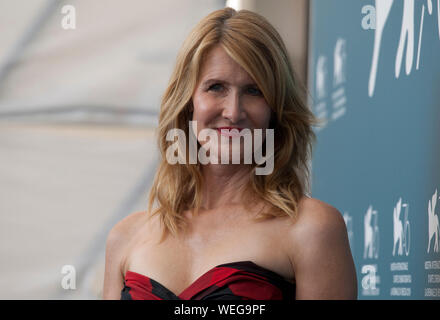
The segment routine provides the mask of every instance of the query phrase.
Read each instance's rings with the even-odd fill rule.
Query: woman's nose
[[[237,123],[241,121],[246,116],[244,111],[243,109],[241,96],[239,92],[234,91],[229,94],[227,98],[224,102],[222,115],[223,117],[228,119],[233,123]]]

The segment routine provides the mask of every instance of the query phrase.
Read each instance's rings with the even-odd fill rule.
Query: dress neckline
[[[277,280],[282,281],[289,285],[294,286],[296,284],[289,281],[279,274],[271,270],[261,266],[249,260],[243,260],[241,261],[236,261],[217,265],[207,271],[201,275],[178,294],[178,295],[154,279],[143,274],[128,270],[126,271],[125,278],[126,279],[128,275],[133,275],[137,278],[144,279],[144,280],[154,282],[156,286],[168,296],[173,299],[180,299],[195,286],[199,284],[202,281],[210,274],[219,268],[226,267],[242,267],[251,266],[254,272],[262,272],[270,275]]]

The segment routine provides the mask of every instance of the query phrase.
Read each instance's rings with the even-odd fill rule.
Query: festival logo
[[[437,188],[432,196],[432,198],[428,203],[428,246],[427,251],[429,254],[431,246],[431,242],[432,240],[434,244],[433,247],[433,252],[439,252],[439,248],[438,243],[440,231],[439,226],[439,220],[438,216],[435,212],[437,199]]]
[[[399,198],[397,203],[393,210],[393,246],[393,256],[397,255],[396,254],[396,249],[399,256],[403,255],[404,252],[407,257],[409,255],[410,247],[410,224],[408,218],[408,210],[409,206],[406,202],[402,204],[402,198]],[[400,216],[403,208],[404,213],[402,217]]]
[[[414,23],[415,17],[415,0],[404,0],[403,7],[402,19],[400,36],[395,59],[395,79],[399,78],[404,57],[405,57],[405,70],[407,76],[411,74],[415,53],[415,27]],[[368,93],[371,98],[373,96],[375,89],[383,32],[391,10],[394,0],[375,0],[375,20],[376,24],[374,40],[374,46],[368,86]],[[425,15],[425,4],[423,3],[421,8],[419,32],[417,43],[416,68],[418,71],[422,45],[424,17]],[[440,0],[437,0],[437,16],[438,34],[440,40]],[[426,0],[429,15],[432,15],[433,9],[432,0]]]
[[[378,214],[377,210],[373,210],[373,207],[370,205],[367,210],[366,214],[364,216],[364,258],[372,258],[377,259],[379,256],[379,233],[378,218]]]
[[[325,122],[322,127],[317,127],[316,129],[317,131],[321,130],[325,127],[328,116],[327,111],[327,105],[326,100],[327,96],[328,68],[327,57],[323,55],[320,55],[317,60],[316,66],[315,83],[316,103],[313,103],[314,107],[314,114]]]
[[[334,87],[337,87],[345,82],[346,78],[345,76],[346,74],[346,55],[347,57],[346,50],[346,43],[345,39],[339,38],[336,43],[334,53],[334,72],[333,83]]]
[[[347,213],[349,212],[344,212],[343,217],[346,225],[349,242],[352,254],[353,254],[354,246],[354,242],[353,225],[352,216]]]
[[[326,86],[328,70],[327,65],[327,59],[326,57],[321,55],[318,59],[316,69],[316,96],[318,100],[325,99],[327,94],[326,91]]]
[[[333,84],[334,90],[332,94],[332,112],[331,119],[335,120],[339,118],[345,114],[346,110],[346,106],[347,98],[345,92],[346,72],[347,57],[346,48],[346,40],[342,38],[338,38],[335,45],[334,51],[333,80]]]

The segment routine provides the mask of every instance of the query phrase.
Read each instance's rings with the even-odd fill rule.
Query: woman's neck
[[[210,164],[202,167],[203,183],[204,187],[202,201],[202,208],[208,210],[214,209],[220,207],[243,202],[243,193],[249,181],[249,173],[251,168],[249,166],[239,165],[214,165]]]

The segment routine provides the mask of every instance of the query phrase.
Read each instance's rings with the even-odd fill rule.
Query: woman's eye
[[[262,95],[262,92],[256,87],[249,87],[247,90],[248,93],[252,95],[256,95],[258,96]]]
[[[208,90],[213,91],[220,91],[224,88],[223,87],[222,85],[217,83],[218,84],[214,84],[209,87]]]

